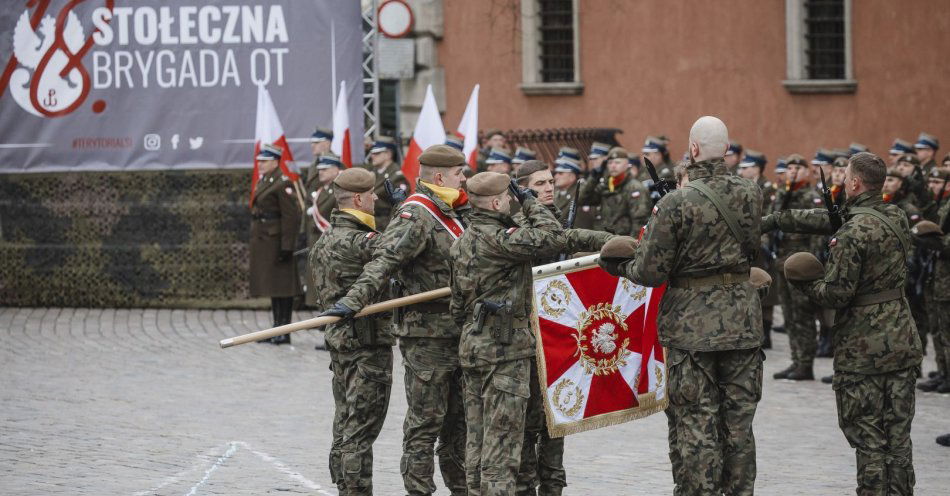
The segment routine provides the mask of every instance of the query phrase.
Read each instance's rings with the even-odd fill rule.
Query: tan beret
[[[629,157],[628,151],[624,148],[620,147],[615,147],[610,150],[608,155],[608,159],[617,159],[619,158],[624,159],[628,159]]]
[[[823,277],[824,273],[824,268],[822,264],[813,254],[806,252],[797,252],[788,257],[784,266],[785,277],[789,280],[794,281],[812,281]]]
[[[428,148],[420,155],[419,160],[420,164],[431,167],[450,167],[465,165],[465,157],[460,151],[448,145],[442,144],[438,144]]]
[[[754,289],[760,289],[769,287],[772,282],[771,276],[763,269],[756,267],[752,267],[750,270],[750,282]]]
[[[515,173],[515,177],[519,182],[528,178],[532,174],[539,171],[549,170],[550,169],[546,163],[538,160],[529,160],[520,165]]]
[[[608,259],[626,259],[633,258],[636,250],[637,244],[633,238],[628,236],[617,236],[607,241],[601,249],[600,254],[601,258]]]
[[[504,192],[508,189],[510,182],[510,177],[505,174],[487,171],[476,174],[465,182],[469,193],[480,196],[493,196],[498,195]]]
[[[352,167],[341,172],[335,179],[333,183],[340,188],[347,191],[357,193],[364,193],[373,189],[375,185],[375,174],[369,170],[358,167]]]
[[[926,220],[922,220],[916,224],[911,228],[911,233],[916,236],[923,236],[935,234],[943,236],[943,233],[939,225],[931,221]]]

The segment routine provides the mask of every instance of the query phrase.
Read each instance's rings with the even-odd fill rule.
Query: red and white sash
[[[313,205],[311,212],[316,228],[322,233],[326,233],[330,229],[331,225],[327,219],[321,215],[317,203],[319,196],[323,192],[323,188],[318,188],[313,196]]]
[[[415,204],[421,206],[427,211],[452,235],[454,239],[458,239],[464,231],[464,227],[458,219],[446,215],[442,211],[430,198],[424,195],[417,193],[410,196],[404,201],[403,205]]]

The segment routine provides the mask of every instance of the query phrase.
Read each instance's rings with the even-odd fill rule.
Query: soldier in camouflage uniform
[[[667,194],[656,205],[632,260],[602,266],[608,271],[650,288],[668,284],[658,316],[659,340],[667,349],[669,405],[667,409],[671,461],[673,466],[674,495],[727,494],[735,496],[753,494],[756,471],[755,446],[752,425],[762,386],[762,325],[759,296],[749,280],[750,269],[760,246],[761,194],[757,185],[729,173],[722,159],[728,145],[728,131],[718,118],[708,116],[700,118],[690,130],[688,184]]]
[[[396,162],[398,146],[393,138],[382,136],[375,141],[370,151],[370,159],[371,169],[375,174],[376,180],[374,190],[377,196],[375,215],[378,229],[383,232],[389,223],[392,212],[398,202],[394,201],[386,191],[385,184],[387,180],[391,182],[394,188],[404,191],[408,191],[408,182],[402,173],[401,166]]]
[[[334,194],[333,181],[344,167],[339,157],[331,153],[325,153],[311,166],[305,186],[311,203],[303,217],[308,244],[311,249],[321,234],[329,229],[331,213],[337,206]],[[318,306],[314,282],[311,278],[314,267],[312,263],[308,260],[306,303],[311,306]],[[317,259],[313,263],[322,264],[321,260]]]
[[[627,150],[616,147],[609,152],[607,163],[591,171],[590,176],[581,186],[579,200],[581,204],[600,207],[600,218],[595,222],[594,229],[621,235],[635,234],[648,220],[651,208],[648,189],[629,172],[630,167]]]
[[[765,155],[755,150],[749,149],[742,160],[738,164],[737,175],[754,182],[759,186],[762,193],[762,208],[764,212],[771,206],[775,199],[777,190],[775,186],[764,177],[763,173],[767,163],[767,159]],[[761,298],[761,306],[763,321],[763,349],[771,349],[771,330],[773,319],[774,307],[778,302],[778,291],[770,285],[764,290],[765,295]],[[772,269],[773,261],[766,247],[760,254],[756,262],[756,266],[766,271]],[[741,145],[733,141],[730,145],[726,155],[727,159],[730,153],[742,153]],[[768,235],[762,235],[760,242],[761,246],[768,247]]]
[[[920,343],[903,289],[906,276],[905,258],[911,244],[907,217],[897,206],[883,204],[881,190],[885,174],[885,162],[871,153],[860,153],[851,157],[845,184],[847,197],[842,225],[830,242],[830,258],[825,268],[809,253],[796,254],[786,265],[787,279],[816,304],[836,309],[835,326],[834,388],[836,394],[839,425],[856,453],[858,495],[908,495],[913,493],[914,477],[910,432],[915,406],[914,384],[922,358]],[[763,220],[763,229],[779,228],[785,231],[831,233],[828,215],[821,210],[781,212]]]
[[[400,466],[406,491],[411,496],[432,494],[436,488],[433,480],[435,443],[440,441],[437,449],[442,477],[453,495],[465,495],[466,488],[464,463],[465,433],[458,346],[460,330],[449,314],[448,300],[444,299],[408,306],[395,317],[394,333],[399,337],[399,346],[405,365],[405,383],[408,408],[404,425],[403,453]],[[406,295],[448,287],[451,263],[448,249],[463,230],[462,215],[470,209],[465,192],[460,189],[465,177],[463,171],[467,166],[463,155],[448,145],[434,145],[420,155],[420,173],[415,194],[402,203],[380,240],[372,260],[344,297],[339,299],[330,314],[342,316],[352,315],[374,300],[384,286],[389,286],[391,277],[400,282]]]
[[[465,377],[465,402],[467,427],[466,471],[469,496],[511,495],[515,493],[525,434],[525,416],[531,397],[531,365],[537,344],[529,322],[532,311],[532,260],[581,249],[598,249],[606,240],[607,234],[583,230],[564,230],[549,209],[536,200],[530,190],[518,187],[515,191],[528,227],[519,227],[509,215],[509,179],[505,174],[486,172],[475,175],[467,184],[475,209],[469,217],[470,226],[452,247],[450,253],[453,261],[451,315],[462,329],[460,355]],[[556,486],[547,494],[560,494],[560,486]]]
[[[350,319],[326,326],[326,346],[330,352],[335,413],[333,423],[333,440],[329,462],[331,478],[338,488],[340,495],[372,495],[373,444],[381,430],[388,409],[392,380],[392,347],[394,340],[386,329],[386,320],[371,316],[357,319]],[[319,239],[310,251],[311,268],[319,305],[326,308],[343,296],[361,273],[364,266],[370,261],[380,235],[375,229],[374,206],[374,175],[365,169],[351,168],[341,173],[334,181],[335,193],[340,209],[331,215],[332,229]]]
[[[300,290],[296,264],[293,259],[293,251],[296,245],[301,223],[301,213],[293,183],[289,178],[283,175],[279,165],[282,149],[265,143],[256,159],[259,164],[260,178],[254,190],[251,202],[250,273],[250,297],[271,297],[274,327],[291,323],[294,296],[300,295]],[[290,335],[286,334],[266,341],[275,344],[290,344]]]
[[[814,235],[791,233],[783,233],[777,247],[778,288],[785,324],[785,329],[788,335],[792,362],[789,367],[773,375],[774,379],[813,380],[813,364],[817,350],[817,331],[815,323],[815,307],[799,292],[794,292],[784,279],[782,268],[788,256],[795,252],[815,250]],[[817,190],[811,184],[812,173],[806,160],[801,155],[793,154],[785,158],[788,169],[787,175],[786,188],[780,191],[773,206],[774,211],[784,206],[789,209],[818,208],[822,206],[822,200]]]
[[[927,282],[925,292],[925,300],[931,322],[930,330],[933,338],[935,359],[937,370],[934,376],[918,384],[917,389],[929,392],[950,393],[950,251],[945,248],[948,237],[943,232],[943,227],[948,225],[947,217],[950,210],[950,201],[942,201],[935,223],[930,230],[914,233],[922,259],[925,264]],[[931,178],[940,177],[947,178],[950,174],[946,169],[935,169]]]

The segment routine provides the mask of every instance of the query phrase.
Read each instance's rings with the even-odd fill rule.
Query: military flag
[[[419,166],[419,157],[423,151],[431,146],[444,143],[446,135],[443,124],[434,96],[431,85],[427,87],[423,103],[405,159],[402,166],[402,171],[414,192],[415,181],[418,176]]]
[[[331,144],[331,151],[342,159],[341,161],[347,169],[352,166],[352,157],[350,137],[350,128],[347,103],[347,94],[345,81],[340,81],[340,90],[337,96],[336,106],[333,112],[333,138]]]
[[[617,424],[644,417],[664,409],[667,404],[665,355],[657,337],[657,319],[659,304],[665,288],[647,288],[608,274],[597,266],[583,268],[565,273],[552,270],[558,263],[533,269],[536,275],[534,282],[535,310],[533,325],[537,337],[539,376],[544,393],[548,430],[552,438]]]
[[[299,171],[294,164],[291,149],[288,145],[284,131],[272,100],[266,89],[262,83],[258,88],[255,133],[255,142],[254,157],[258,155],[263,144],[270,144],[282,148],[282,154],[279,165],[284,175],[296,183],[299,179]],[[256,159],[254,163],[250,198],[253,199],[256,186],[261,178]]]
[[[463,154],[466,158],[467,162],[474,171],[477,167],[478,149],[478,98],[480,85],[476,84],[473,90],[457,130],[459,134],[463,137]]]

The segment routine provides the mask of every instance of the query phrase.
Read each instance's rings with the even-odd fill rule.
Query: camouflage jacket
[[[583,205],[578,201],[577,203],[574,223],[572,227],[575,228],[592,229],[599,218],[599,206]],[[560,210],[561,214],[559,218],[563,221],[566,221],[570,206],[573,200],[576,186],[572,186],[566,190],[560,190],[556,189],[554,195],[555,201],[554,205]],[[581,185],[586,180],[580,177]],[[576,190],[579,194],[580,187]]]
[[[363,273],[340,302],[352,309],[359,310],[372,301],[376,294],[395,277],[404,286],[403,296],[443,288],[449,286],[450,268],[453,263],[449,256],[449,249],[455,239],[425,208],[415,204],[402,204],[383,234],[371,261],[363,268]],[[448,297],[428,303],[425,307],[411,306],[404,310],[403,324],[393,330],[397,335],[413,337],[458,337],[461,331],[448,314]],[[432,200],[445,215],[458,218],[471,208],[466,204],[452,208],[421,183],[417,182],[416,193],[423,194]],[[433,310],[440,303],[445,307],[443,311]]]
[[[921,345],[906,297],[869,305],[854,306],[854,299],[894,289],[903,290],[907,276],[906,259],[908,252],[902,251],[898,236],[904,237],[909,252],[910,248],[910,233],[906,215],[898,206],[885,204],[879,192],[867,192],[847,201],[842,217],[844,222],[829,243],[830,255],[823,278],[814,281],[794,282],[816,305],[836,309],[834,324],[834,370],[865,374],[879,374],[920,365],[922,356]],[[827,233],[832,229],[824,210],[785,211],[774,220],[783,231]],[[871,208],[885,214],[902,231],[896,235],[882,221],[870,214],[854,213],[855,207]]]
[[[942,238],[943,250],[935,259],[934,270],[929,283],[931,292],[935,301],[950,301],[950,235],[945,234]],[[950,212],[950,201],[945,201],[940,209],[938,216],[939,221],[937,224],[942,226]]]
[[[322,308],[328,308],[346,293],[362,272],[364,267],[371,259],[377,243],[381,238],[381,234],[370,228],[346,212],[334,211],[330,218],[332,229],[318,239],[309,254],[309,265],[314,285],[316,302]],[[395,342],[386,329],[387,324],[386,319],[371,316],[351,320],[345,323],[328,325],[326,329],[326,344],[332,350],[346,352],[351,351],[367,346],[392,346]],[[368,341],[364,336],[361,343],[359,332],[365,330],[374,333]]]
[[[795,190],[780,189],[777,194],[769,212],[772,213],[780,211],[786,195],[791,195],[787,205],[787,210],[823,208],[821,194],[813,187],[806,185]],[[811,234],[783,232],[778,244],[777,257],[782,258],[797,252],[806,251],[819,256],[821,249],[821,238]]]
[[[595,221],[593,229],[602,230],[620,235],[636,235],[649,218],[651,205],[650,195],[648,189],[628,172],[620,183],[611,192],[608,183],[609,177],[602,178],[598,181],[591,179],[584,182],[580,188],[579,200],[582,205],[600,206],[600,218]]]
[[[374,168],[370,167],[370,169],[376,176],[376,181],[374,191],[378,198],[375,203],[375,213],[377,229],[384,232],[389,223],[394,206],[388,193],[385,188],[385,180],[390,180],[395,188],[400,188],[404,190],[408,190],[408,182],[402,172],[400,164],[393,162],[381,173]]]
[[[470,226],[451,248],[450,255],[453,261],[451,277],[451,316],[462,330],[460,345],[460,358],[463,366],[472,367],[529,357],[535,354],[535,337],[529,324],[533,308],[533,288],[532,261],[539,257],[550,257],[564,251],[597,250],[611,237],[608,233],[574,229],[564,230],[550,210],[536,201],[530,200],[525,203],[523,211],[528,227],[519,227],[509,215],[481,210],[474,210],[469,217]],[[510,302],[511,327],[501,331],[510,334],[503,340],[490,326],[499,322],[490,318],[482,328],[477,328],[474,318],[476,304],[484,301],[499,303]]]
[[[732,212],[745,239],[737,240],[713,204],[693,188],[677,189],[664,196],[656,205],[643,237],[637,248],[634,259],[621,265],[622,274],[636,283],[650,287],[658,287],[671,280],[703,277],[727,273],[747,275],[750,269],[750,259],[758,249],[761,217],[761,192],[754,182],[730,175],[721,159],[687,165],[690,182],[701,180],[721,198],[725,207]],[[706,285],[688,289],[669,286],[661,302],[658,324],[660,342],[665,346],[694,351],[712,351],[754,348],[760,346],[763,338],[759,295],[747,280],[737,284]]]

